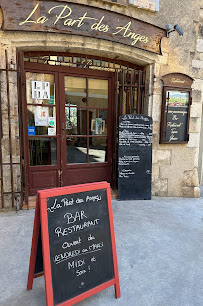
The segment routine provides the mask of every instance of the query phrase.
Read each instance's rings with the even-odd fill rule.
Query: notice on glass
[[[35,126],[48,126],[48,119],[49,113],[49,109],[48,107],[36,106],[35,109]]]

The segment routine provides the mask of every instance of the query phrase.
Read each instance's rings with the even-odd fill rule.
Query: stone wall
[[[196,79],[200,81],[198,82],[197,80],[196,90],[194,91],[194,95],[196,100],[201,100],[201,104],[203,105],[202,100],[203,102],[203,85],[201,81],[203,78],[203,2],[200,10],[199,27],[198,37],[196,49],[196,52],[192,61],[193,70],[196,75]],[[198,121],[199,127],[201,123],[201,125],[200,142],[199,155],[199,159],[198,172],[199,176],[200,184],[203,185],[203,120],[199,117],[198,116]],[[203,106],[202,108],[202,115],[203,113]],[[201,120],[202,122],[200,123]]]
[[[16,68],[16,54],[19,49],[25,51],[32,50],[36,51],[40,50],[63,51],[95,55],[123,60],[145,66],[148,75],[147,94],[147,114],[152,116],[154,124],[153,137],[153,153],[152,194],[158,196],[178,196],[199,197],[198,166],[199,142],[202,108],[203,77],[202,70],[203,65],[202,18],[202,13],[199,0],[192,1],[188,0],[161,0],[159,12],[152,12],[125,5],[96,0],[70,1],[102,8],[124,14],[147,22],[165,28],[167,24],[177,24],[184,30],[184,36],[180,37],[177,32],[171,33],[169,38],[162,39],[162,56],[128,46],[99,39],[63,34],[12,32],[4,32],[0,30],[0,68],[5,68],[5,50],[8,50],[9,64],[12,58]],[[194,78],[193,89],[193,101],[191,109],[191,116],[189,130],[190,136],[188,144],[159,144],[160,119],[161,115],[162,91],[163,86],[161,78],[164,74],[178,72],[186,74]],[[13,160],[18,164],[20,160],[17,84],[16,72],[9,72],[9,77],[12,126],[11,132],[13,155]],[[3,121],[3,131],[2,146],[4,163],[9,163],[10,155],[8,120],[8,104],[6,92],[6,72],[0,72]],[[10,165],[4,165],[4,192],[11,191]],[[13,170],[15,191],[20,191],[20,165],[15,165]],[[11,207],[11,195],[5,195],[5,207]]]
[[[2,146],[2,174],[0,188],[0,192],[2,191],[5,193],[2,202],[2,198],[0,195],[0,208],[4,207],[6,209],[10,209],[12,205],[12,187],[11,170],[13,174],[13,192],[15,192],[14,197],[14,208],[19,208],[20,204],[21,179],[20,166],[20,158],[19,135],[18,105],[17,80],[17,73],[14,71],[8,73],[8,83],[7,80],[6,71],[0,73],[1,104],[2,116],[2,136],[1,140]],[[0,44],[0,69],[5,69],[6,65],[5,50],[7,51],[8,63],[12,60],[16,69],[16,48],[11,46],[5,46],[2,44]],[[10,152],[12,152],[12,161],[13,165],[11,165]],[[8,99],[10,99],[10,110],[8,104]],[[7,87],[9,90],[9,95],[7,95]],[[10,125],[9,122],[9,112],[10,114]]]

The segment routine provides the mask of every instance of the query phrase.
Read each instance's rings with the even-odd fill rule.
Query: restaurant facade
[[[162,0],[106,1],[99,0],[67,1],[39,1],[1,0],[0,5],[0,138],[1,187],[0,209],[19,209],[23,206],[29,208],[35,199],[37,190],[100,181],[109,181],[113,190],[117,190],[118,170],[118,124],[120,115],[131,114],[142,114],[152,117],[153,123],[152,174],[152,195],[176,197],[200,197],[200,184],[203,184],[203,140],[203,125],[201,125],[203,84],[203,9],[199,0],[192,1],[187,0],[173,1]]]

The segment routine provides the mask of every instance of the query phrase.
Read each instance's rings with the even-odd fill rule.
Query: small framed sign
[[[162,111],[161,116],[160,139],[160,144],[167,143],[187,143],[189,139],[189,129],[190,107],[192,102],[191,93],[191,87],[193,79],[186,75],[178,73],[173,74],[164,75],[163,80],[164,83],[163,92]]]

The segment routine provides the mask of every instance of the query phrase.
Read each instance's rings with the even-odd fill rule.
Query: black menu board
[[[118,163],[118,200],[144,200],[151,199],[151,181],[152,159],[152,118],[144,115],[132,114],[120,116],[119,121],[119,140]]]
[[[104,283],[114,278],[114,271],[111,240],[106,189],[88,191],[65,195],[47,198],[47,204],[48,226],[51,270],[54,305],[60,304],[72,298]]]

